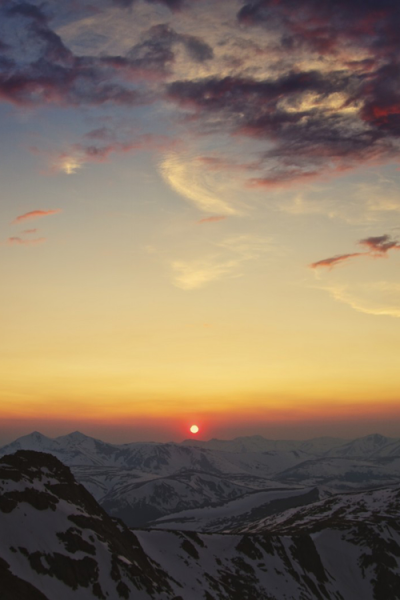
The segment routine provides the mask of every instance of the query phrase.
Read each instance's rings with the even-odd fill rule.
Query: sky
[[[258,434],[273,438],[307,438],[325,435],[352,437],[376,432],[400,437],[400,277],[400,37],[400,6],[397,0],[83,0],[1,1],[0,6],[0,270],[2,285],[0,319],[0,443],[35,430],[53,437],[76,429],[108,441],[181,440],[190,436],[189,425],[197,424],[202,439]]]

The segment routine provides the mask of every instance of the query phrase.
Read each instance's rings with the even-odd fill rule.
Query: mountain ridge
[[[70,469],[50,454],[32,451],[20,451],[0,459],[0,574],[0,593],[3,600],[20,600],[103,600],[107,598],[133,600],[289,600],[304,598],[342,600],[400,600],[400,531],[399,518],[400,488],[359,494],[355,505],[339,496],[332,501],[318,502],[282,513],[273,533],[263,526],[256,532],[199,533],[162,530],[129,530],[121,521],[109,517],[82,485],[75,481]],[[356,522],[330,518],[330,511],[336,512],[343,500],[351,511],[358,510],[360,501],[364,504]],[[305,529],[304,522],[311,518],[322,522],[324,527]],[[383,503],[387,512],[379,510]],[[294,527],[297,515],[299,528]]]
[[[276,443],[261,436],[248,436],[222,442],[228,445],[227,450],[213,449],[204,446],[172,443],[138,442],[127,444],[110,444],[77,432],[51,439],[38,432],[33,432],[0,449],[0,456],[21,449],[49,452],[70,467],[76,477],[112,516],[122,518],[129,527],[142,527],[164,518],[171,518],[178,529],[182,520],[178,513],[195,515],[193,523],[199,523],[206,531],[215,529],[211,508],[219,513],[226,507],[242,505],[244,514],[236,516],[239,523],[247,518],[247,497],[259,500],[259,505],[252,509],[268,514],[271,490],[279,489],[282,497],[290,497],[294,488],[299,497],[316,487],[321,498],[340,492],[394,484],[398,479],[400,471],[400,443],[397,439],[373,434],[340,445],[337,438],[315,438],[311,440],[281,441],[284,445],[281,450],[271,446]],[[248,444],[243,452],[238,451],[237,439],[240,445]],[[185,528],[191,528],[190,522],[185,518]],[[255,443],[260,451],[254,451]]]

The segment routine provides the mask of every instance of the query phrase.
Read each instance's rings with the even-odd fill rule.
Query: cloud
[[[118,141],[118,139],[113,139],[113,135],[104,128],[87,133],[84,137],[90,140],[95,140],[91,143],[79,143],[71,145],[68,149],[60,153],[55,157],[51,157],[52,167],[52,171],[59,171],[69,174],[74,174],[86,164],[91,163],[103,163],[108,161],[111,155],[116,154],[125,154],[140,151],[157,151],[159,152],[169,150],[176,145],[176,141],[167,136],[146,134],[137,136],[133,139],[126,141]],[[36,149],[31,149],[36,153],[40,152]]]
[[[400,249],[400,243],[396,240],[392,239],[389,235],[385,234],[380,236],[370,237],[361,240],[357,243],[368,248],[367,252],[359,252],[340,255],[320,260],[311,264],[310,267],[314,269],[324,267],[331,269],[339,264],[359,256],[380,257],[385,256],[389,250],[396,249]]]
[[[179,124],[198,136],[232,136],[236,145],[238,138],[249,141],[249,151],[242,167],[249,170],[247,187],[265,189],[288,186],[330,176],[338,176],[364,164],[378,165],[398,156],[400,141],[400,13],[396,0],[375,0],[365,3],[355,0],[333,2],[312,0],[255,0],[240,3],[235,23],[236,4],[228,1],[214,4],[222,22],[216,26],[206,3],[178,0],[147,0],[146,19],[136,22],[131,47],[104,34],[104,49],[80,54],[72,51],[54,29],[48,6],[57,4],[2,3],[0,9],[1,32],[0,59],[0,99],[25,107],[52,103],[72,107],[111,105],[133,107],[167,102],[177,110]],[[166,180],[174,180],[176,190],[207,212],[207,204],[213,204],[216,212],[224,214],[231,203],[224,200],[225,210],[217,209],[218,194],[193,192],[172,167],[167,156],[164,168]],[[115,150],[105,144],[96,143],[64,157],[60,168],[68,173],[75,173],[86,160],[102,160]],[[95,9],[108,22],[108,12],[122,16],[114,7],[140,9],[137,0],[108,0]],[[226,163],[213,156],[214,164],[209,161],[209,168],[225,168],[233,173],[239,168],[239,161]],[[77,23],[63,15],[68,24],[72,30]],[[166,22],[153,24],[164,13]],[[160,5],[172,10],[173,14],[160,10]],[[187,11],[180,15],[175,13],[181,9]]]
[[[173,284],[178,287],[185,290],[193,290],[202,288],[215,281],[227,278],[237,278],[243,276],[243,268],[245,263],[256,260],[275,251],[275,247],[271,239],[245,235],[238,235],[220,241],[214,245],[215,251],[204,258],[191,260],[174,260],[170,262]]]
[[[138,92],[116,78],[111,69],[104,64],[102,60],[94,57],[76,57],[64,44],[61,39],[51,28],[47,17],[42,9],[26,3],[13,6],[0,6],[0,18],[3,24],[2,37],[6,36],[6,48],[1,55],[2,68],[0,76],[0,99],[24,106],[54,103],[62,105],[78,105],[82,104],[99,105],[106,103],[132,105],[141,104]]]
[[[173,272],[173,281],[176,286],[184,290],[192,290],[201,288],[213,281],[221,279],[222,277],[234,275],[237,265],[236,261],[219,262],[210,259],[205,260],[187,261],[174,261],[170,264]]]
[[[311,268],[316,269],[314,268],[326,267],[330,269],[341,263],[345,262],[352,258],[364,255],[367,253],[349,253],[351,254],[336,255],[336,256],[320,260],[310,265]]]
[[[7,245],[36,245],[44,243],[46,240],[46,238],[42,238],[25,240],[19,237],[11,237],[6,241]]]
[[[29,220],[31,220],[48,216],[62,212],[61,211],[61,209],[54,209],[52,210],[34,210],[16,217],[12,223],[16,224]]]
[[[40,105],[52,103],[71,106],[108,104],[132,106],[148,104],[158,98],[148,89],[138,89],[137,83],[143,80],[163,79],[169,72],[175,60],[175,46],[183,47],[189,60],[199,64],[213,59],[213,49],[197,36],[178,33],[167,24],[157,24],[142,34],[142,40],[133,46],[123,55],[75,55],[63,42],[60,36],[52,30],[49,19],[45,12],[45,6],[39,7],[26,3],[9,7],[0,5],[0,18],[3,23],[2,37],[6,36],[0,49],[0,99],[22,106]],[[179,2],[164,2],[172,8],[178,8]],[[122,2],[127,6],[133,2]],[[21,53],[22,48],[30,49]]]
[[[398,155],[400,136],[400,39],[397,33],[400,26],[400,12],[394,0],[376,1],[362,3],[356,0],[334,2],[309,0],[256,0],[244,3],[238,14],[241,31],[253,30],[255,36],[266,30],[264,37],[275,60],[266,60],[264,72],[256,71],[255,56],[253,67],[246,70],[232,69],[228,77],[216,75],[210,77],[173,81],[167,87],[168,98],[191,115],[192,122],[197,122],[199,130],[224,132],[266,143],[259,173],[249,179],[249,187],[280,187],[328,176],[337,176],[367,163],[374,165],[393,159]],[[262,48],[256,44],[259,53]]]
[[[369,237],[365,239],[359,241],[359,244],[366,246],[373,255],[381,255],[386,254],[389,250],[396,249],[400,249],[400,243],[396,240],[391,239],[389,235],[385,234],[385,235],[373,237]]]
[[[27,234],[32,234],[37,232],[39,230],[35,229],[25,229],[27,230],[23,230],[22,233]]]
[[[167,154],[160,165],[160,171],[165,181],[180,195],[191,202],[201,211],[224,216],[238,214],[239,210],[233,206],[229,200],[224,198],[227,186],[220,184],[216,178],[210,175],[210,172],[205,169],[203,164],[194,157],[183,154],[179,154],[175,152]]]
[[[288,72],[275,78],[259,80],[230,77],[219,79],[214,77],[196,81],[175,81],[168,86],[168,97],[181,107],[192,112],[194,118],[202,123],[209,120],[215,130],[228,131],[233,135],[256,139],[270,145],[262,154],[259,162],[260,176],[251,178],[248,185],[254,187],[286,185],[296,181],[318,177],[324,174],[338,175],[366,161],[375,162],[395,155],[394,139],[397,135],[393,129],[385,132],[376,126],[370,126],[357,108],[360,98],[351,101],[354,111],[347,111],[350,98],[360,86],[359,79],[343,69],[326,73],[315,71]],[[343,96],[339,106],[336,101],[338,94]],[[314,100],[306,102],[306,97],[310,97]]]
[[[290,51],[305,48],[324,55],[344,50],[348,51],[349,47],[366,47],[377,54],[391,53],[399,44],[397,33],[400,22],[400,16],[396,0],[373,0],[367,3],[356,0],[338,0],[333,3],[328,0],[253,0],[245,3],[238,13],[239,22],[245,25],[259,27],[280,33],[280,43]]]
[[[165,6],[172,11],[176,11],[181,9],[184,3],[184,0],[144,0],[148,3],[153,4],[160,4]],[[110,0],[112,4],[114,4],[123,8],[133,7],[132,6],[137,3],[137,0]]]
[[[214,215],[216,216],[212,216],[204,218],[198,221],[199,225],[200,224],[211,222],[217,222],[223,220],[224,220],[228,217],[225,215]]]
[[[327,286],[321,289],[327,290],[334,299],[350,306],[357,311],[362,313],[379,316],[388,316],[400,318],[400,284],[386,281],[377,281],[379,282],[357,283],[346,285]]]

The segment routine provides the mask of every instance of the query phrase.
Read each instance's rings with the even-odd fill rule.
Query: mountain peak
[[[75,431],[68,434],[61,436],[60,436],[56,439],[59,441],[66,440],[70,440],[76,442],[93,439],[79,431]]]

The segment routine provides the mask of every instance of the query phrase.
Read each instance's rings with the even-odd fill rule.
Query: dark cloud
[[[341,72],[332,72],[327,76],[315,71],[301,72],[290,72],[273,79],[256,80],[249,78],[234,77],[212,78],[194,81],[177,81],[171,84],[168,90],[170,97],[182,104],[193,108],[216,112],[220,110],[237,114],[243,114],[243,123],[249,123],[252,119],[256,124],[260,116],[265,117],[271,114],[271,109],[276,110],[278,103],[284,99],[294,102],[301,99],[301,95],[306,92],[315,92],[324,96],[350,88],[350,78]],[[288,118],[299,120],[301,116],[292,115],[286,112]],[[260,109],[262,115],[254,114],[254,108]]]
[[[159,4],[164,5],[170,9],[171,11],[175,11],[181,9],[184,3],[183,0],[144,0],[151,4]],[[131,7],[136,4],[138,0],[111,0],[112,4],[114,4],[123,8],[127,8]]]
[[[339,173],[369,161],[379,162],[398,155],[400,135],[400,2],[388,0],[349,0],[256,0],[246,2],[237,15],[241,25],[264,28],[275,34],[267,40],[280,36],[280,45],[274,48],[281,58],[277,76],[262,80],[240,77],[211,78],[195,81],[177,81],[168,88],[169,99],[194,112],[203,129],[220,127],[232,133],[265,140],[271,148],[263,154],[262,174],[248,182],[254,186],[287,184],[301,179]],[[300,64],[310,59],[322,68],[305,71],[296,66],[297,56]]]
[[[165,24],[159,24],[150,28],[143,36],[143,41],[132,48],[122,60],[127,68],[131,68],[164,73],[167,69],[175,60],[174,47],[181,44],[185,49],[192,60],[199,63],[209,60],[213,57],[213,52],[211,47],[200,39],[194,36],[178,34],[175,30]]]
[[[208,118],[212,128],[230,129],[232,134],[263,139],[273,145],[262,156],[260,165],[265,175],[251,180],[250,185],[273,185],[317,176],[324,172],[337,173],[351,168],[357,163],[389,154],[394,150],[394,131],[385,131],[366,120],[362,112],[348,112],[330,108],[330,95],[342,94],[342,109],[346,108],[347,98],[358,95],[362,79],[357,75],[341,70],[323,73],[314,70],[305,72],[289,72],[277,77],[263,80],[237,77],[211,78],[195,81],[177,81],[168,86],[168,97],[179,105],[192,111],[202,124],[203,131]],[[307,104],[309,96],[317,98],[316,102]]]
[[[134,105],[151,102],[149,94],[139,92],[135,82],[148,78],[164,78],[175,59],[174,48],[178,45],[183,46],[191,59],[197,62],[209,60],[213,55],[212,49],[200,39],[194,36],[179,34],[166,25],[161,24],[153,27],[145,33],[141,42],[133,47],[125,56],[104,56],[100,57],[76,56],[64,45],[61,39],[51,28],[48,20],[42,9],[26,3],[21,3],[8,8],[0,6],[0,19],[18,27],[19,39],[0,45],[0,98],[22,105],[50,103],[77,105],[85,104],[98,105],[109,103],[124,105]],[[32,49],[21,61],[21,46]]]
[[[168,24],[159,24],[144,32],[140,41],[122,56],[75,56],[53,30],[45,11],[46,4],[34,5],[27,2],[0,3],[0,13],[5,37],[0,45],[0,98],[21,105],[55,103],[75,106],[112,104],[134,106],[166,98],[192,113],[187,121],[204,133],[220,131],[265,141],[264,153],[257,143],[257,155],[252,162],[251,186],[289,185],[296,181],[340,173],[369,161],[376,163],[399,154],[400,132],[400,3],[389,0],[256,0],[244,3],[238,14],[239,27],[260,27],[275,32],[281,40],[274,50],[279,56],[268,77],[256,76],[250,69],[232,76],[173,82],[164,88],[146,84],[146,80],[163,82],[172,75],[177,51],[183,50],[191,61],[202,63],[213,58],[213,49],[199,37],[178,32]],[[183,7],[182,0],[142,0],[165,5],[173,11]],[[18,26],[18,37],[7,36],[7,22]],[[121,7],[134,6],[135,0],[112,0]],[[314,69],[301,68],[311,56]],[[30,49],[22,57],[21,47]]]
[[[5,24],[8,20],[18,27],[19,35],[14,48],[11,42],[6,46],[0,59],[3,68],[0,73],[0,98],[22,105],[39,104],[54,102],[73,105],[86,104],[102,104],[108,102],[119,104],[140,104],[139,93],[106,74],[96,59],[74,56],[70,50],[66,48],[59,36],[52,31],[45,15],[39,8],[28,4],[19,4],[8,8],[0,8],[0,17]],[[21,47],[31,48],[30,52],[25,54],[24,62],[20,60]]]
[[[327,0],[255,0],[251,2],[246,2],[238,14],[239,23],[261,27],[280,32],[282,44],[289,49],[305,46],[321,54],[331,53],[349,45],[367,47],[375,51],[388,53],[398,49],[399,43],[400,9],[397,0]]]
[[[326,73],[327,59],[333,59],[336,65],[342,64],[341,81],[345,77],[352,84],[344,87],[336,80],[337,92],[345,92],[347,107],[354,107],[354,114],[344,118],[325,111],[316,111],[311,115],[306,115],[306,122],[297,120],[290,122],[287,115],[271,114],[257,118],[255,122],[248,125],[248,130],[256,135],[278,134],[278,152],[293,161],[292,148],[306,157],[317,154],[345,165],[344,157],[348,158],[350,168],[356,161],[384,157],[397,152],[400,132],[400,3],[396,0],[276,0],[255,0],[250,2],[245,2],[238,14],[238,20],[243,25],[262,28],[279,34],[282,52],[293,58],[296,51],[307,51],[319,59]],[[275,130],[276,123],[285,125],[284,137]],[[321,165],[326,169],[328,161],[321,159]]]

